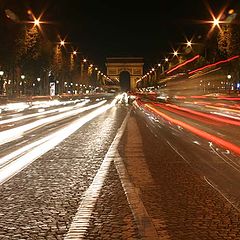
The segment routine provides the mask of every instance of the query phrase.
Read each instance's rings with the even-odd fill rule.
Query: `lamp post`
[[[38,94],[41,95],[41,84],[40,86],[41,78],[39,76],[37,79],[38,86],[39,90],[38,88]]]
[[[20,85],[22,85],[22,94],[24,94],[24,88],[25,84],[24,83],[25,75],[21,75],[21,77],[22,81],[21,81]]]
[[[4,71],[0,71],[0,94],[3,94],[3,79]]]

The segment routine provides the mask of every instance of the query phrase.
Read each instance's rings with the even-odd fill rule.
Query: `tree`
[[[228,57],[239,54],[240,52],[239,46],[240,42],[240,32],[237,25],[224,24],[222,27],[221,31],[219,31],[218,38],[218,46],[220,53],[223,57]]]
[[[18,38],[17,39],[17,57],[16,62],[20,69],[21,73],[26,76],[26,82],[23,88],[28,91],[28,95],[33,93],[33,85],[38,77],[42,78],[42,85],[44,81],[46,86],[47,74],[49,70],[50,66],[50,61],[52,53],[52,45],[49,40],[43,37],[40,32],[38,26],[23,26]]]

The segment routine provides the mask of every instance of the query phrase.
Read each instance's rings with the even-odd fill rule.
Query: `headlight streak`
[[[0,107],[1,111],[14,111],[12,110],[17,111],[21,111],[25,109],[30,107],[31,106],[27,103],[22,102],[18,103],[10,103],[5,105],[1,105]]]
[[[211,112],[211,114],[219,115],[225,117],[234,119],[240,121],[240,117],[234,116],[227,114],[216,112]]]
[[[230,108],[218,107],[210,105],[205,105],[205,107],[210,108],[211,108],[223,111],[236,113],[239,114],[240,114],[240,110],[232,109]]]
[[[70,110],[74,108],[83,106],[91,100],[85,100],[84,102],[74,105],[76,106],[68,107],[64,107],[57,109],[50,110],[46,111],[38,111],[38,113],[30,114],[18,117],[15,117],[10,119],[2,120],[0,121],[0,125],[3,124],[12,123],[10,122],[15,122],[29,118],[35,117],[48,114],[51,113],[58,112],[62,112]]]
[[[74,103],[74,104],[78,102],[82,101],[82,99],[76,99],[78,100],[70,101],[63,101],[55,100],[43,101],[39,101],[25,102],[11,103],[4,105],[0,105],[0,112],[7,111],[17,111],[19,112],[29,108],[29,109],[40,108],[44,107],[45,108],[55,106],[64,105]]]
[[[93,119],[116,105],[117,99],[114,99],[111,103],[103,106],[100,106],[107,101],[103,101],[100,103],[94,105],[100,107],[85,116],[81,117],[80,119],[76,120],[67,126],[48,136],[27,146],[24,148],[16,151],[1,159],[0,158],[0,163],[6,163],[7,159],[10,160],[18,155],[23,153],[23,149],[28,152],[6,165],[0,169],[0,184],[2,184],[10,178],[25,168],[35,160],[56,146],[76,131],[84,125]],[[29,149],[32,147],[32,150]]]
[[[41,126],[42,125],[48,124],[53,122],[58,121],[71,116],[76,115],[83,112],[100,106],[104,104],[108,100],[104,100],[104,101],[99,102],[96,104],[91,105],[80,109],[73,110],[69,112],[63,113],[56,116],[52,116],[47,118],[41,119],[25,125],[4,131],[0,132],[0,145],[10,142],[20,137],[26,132],[35,128],[37,128]]]

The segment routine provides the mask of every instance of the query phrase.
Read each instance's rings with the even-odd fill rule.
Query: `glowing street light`
[[[25,75],[21,75],[21,79],[24,80],[25,79]]]
[[[40,27],[40,19],[35,19],[34,22],[34,26]]]
[[[167,58],[165,58],[165,62],[168,62],[170,60]]]
[[[61,46],[65,46],[65,41],[63,40],[61,40],[60,43]]]
[[[3,79],[4,71],[0,71],[0,94],[2,94],[3,86]]]
[[[87,59],[83,59],[83,62],[86,63],[87,61]]]
[[[187,47],[191,47],[192,46],[192,42],[188,40],[187,39],[187,44],[186,42]]]
[[[220,22],[218,18],[214,18],[213,21],[213,27],[218,26],[219,28],[219,24]]]
[[[73,55],[77,55],[77,51],[73,51]]]
[[[176,56],[179,54],[177,50],[174,50],[173,55]]]

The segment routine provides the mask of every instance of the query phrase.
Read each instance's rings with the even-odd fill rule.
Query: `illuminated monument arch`
[[[125,91],[133,90],[136,88],[137,82],[143,75],[143,71],[144,59],[139,57],[109,57],[106,62],[107,72],[107,76],[113,80],[114,82],[118,81],[122,90]]]

